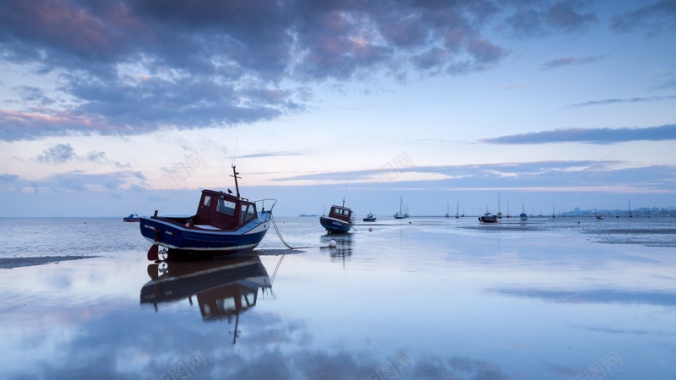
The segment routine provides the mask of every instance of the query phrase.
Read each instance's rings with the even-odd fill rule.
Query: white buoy
[[[329,246],[332,247],[336,247],[337,244],[335,240],[330,240],[329,242]]]

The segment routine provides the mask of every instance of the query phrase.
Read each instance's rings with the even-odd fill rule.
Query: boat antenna
[[[238,177],[239,172],[236,172],[236,165],[233,164],[232,167],[233,171],[233,175],[230,176],[234,177],[236,188],[237,197],[240,198],[240,194],[238,186],[238,178],[242,179],[240,178],[242,177]]]
[[[230,164],[234,167],[235,164],[234,163],[236,155],[237,146],[238,144],[238,140],[239,136],[236,137],[234,152],[233,150],[232,164]]]
[[[343,207],[344,207],[346,195],[349,183],[349,177],[348,177],[344,193],[343,202]]]

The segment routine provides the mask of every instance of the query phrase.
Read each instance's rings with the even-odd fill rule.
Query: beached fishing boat
[[[355,218],[351,209],[344,206],[345,202],[344,199],[342,206],[334,205],[331,208],[329,214],[320,217],[320,223],[327,231],[327,233],[346,233],[350,231],[353,226]]]
[[[365,222],[375,222],[376,220],[376,216],[374,214],[370,213],[362,220]]]
[[[234,164],[232,167],[236,190],[235,196],[230,190],[226,192],[205,189],[202,192],[196,213],[188,216],[158,216],[157,209],[152,217],[140,217],[140,231],[145,238],[153,243],[147,255],[149,260],[157,260],[159,246],[167,248],[168,259],[196,258],[246,252],[253,250],[264,237],[270,226],[272,210],[277,200],[265,199],[253,202],[240,196],[237,173]],[[265,202],[270,205],[266,211]]]
[[[478,220],[482,223],[498,223],[498,217],[497,215],[493,215],[489,212],[486,212],[484,215],[479,217]]]
[[[123,218],[123,222],[140,222],[140,217],[138,214],[134,213],[133,213],[128,216]]]

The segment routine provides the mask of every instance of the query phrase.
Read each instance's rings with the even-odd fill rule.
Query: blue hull
[[[320,224],[330,233],[348,233],[352,227],[352,224],[342,221],[331,218],[325,217],[320,217]]]
[[[140,225],[141,234],[154,244],[173,250],[203,252],[217,254],[249,252],[255,248],[264,237],[270,225],[270,214],[266,212],[259,217],[235,231],[226,231],[215,229],[205,229],[194,227],[185,227],[180,218],[172,220],[157,218],[141,218]]]

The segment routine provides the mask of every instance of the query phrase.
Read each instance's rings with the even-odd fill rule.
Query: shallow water
[[[326,235],[315,218],[277,218],[277,225],[286,243],[299,249],[289,252],[272,229],[253,255],[204,263],[149,263],[144,256],[150,244],[141,237],[137,223],[123,223],[117,218],[0,218],[0,258],[54,256],[94,256],[98,257],[0,270],[0,283],[6,295],[0,301],[0,370],[3,378],[263,379],[673,379],[676,362],[676,218],[609,218],[599,221],[592,218],[529,219],[526,223],[504,219],[499,225],[479,225],[475,218],[410,218],[402,221],[380,217],[377,223],[359,223],[351,235]],[[336,240],[336,248],[329,248],[329,240]]]

